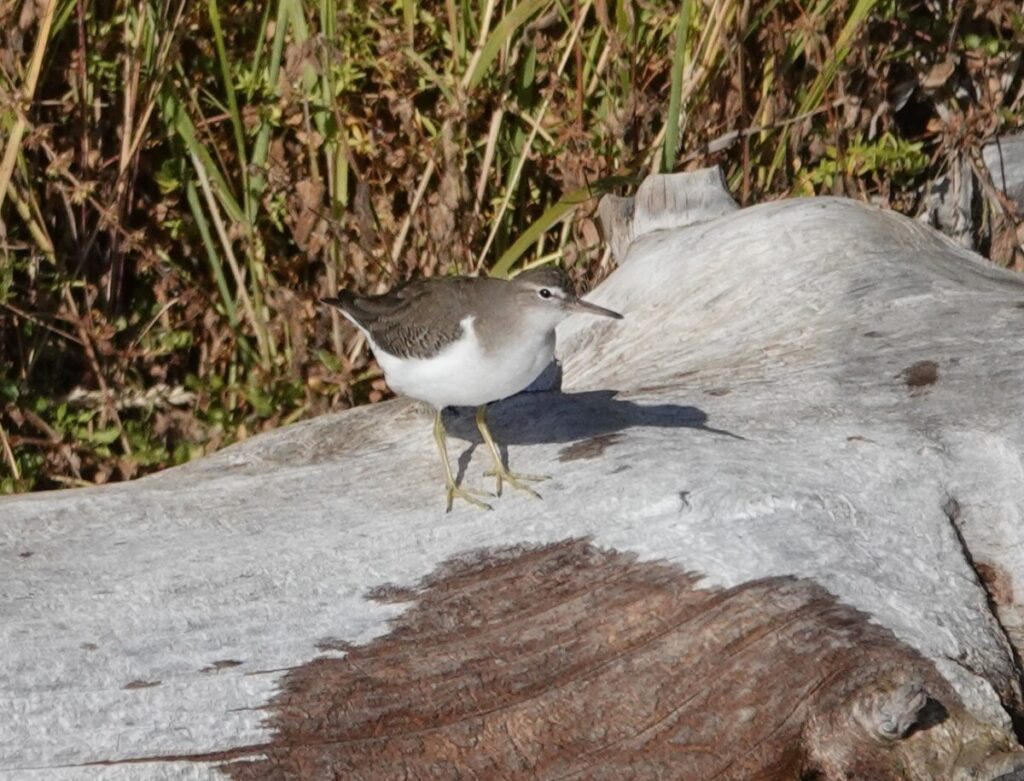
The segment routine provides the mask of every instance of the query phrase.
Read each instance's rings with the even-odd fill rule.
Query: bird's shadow
[[[617,391],[601,390],[567,394],[556,391],[524,393],[488,406],[487,418],[491,431],[500,448],[503,461],[508,462],[507,446],[562,443],[569,445],[561,453],[562,460],[591,457],[618,439],[618,432],[635,427],[687,428],[737,440],[744,439],[731,432],[709,426],[707,413],[697,407],[673,404],[642,404],[616,398]],[[461,482],[475,449],[483,443],[474,420],[473,410],[469,408],[448,408],[444,414],[445,427],[449,434],[472,443],[459,454],[457,482]]]

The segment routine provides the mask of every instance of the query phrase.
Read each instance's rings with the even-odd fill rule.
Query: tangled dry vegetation
[[[559,262],[584,286],[610,271],[594,217],[598,195],[629,190],[644,174],[720,164],[744,204],[795,194],[832,193],[873,200],[916,216],[924,207],[929,180],[964,164],[979,181],[977,245],[999,262],[1021,268],[1019,228],[979,164],[982,143],[1021,125],[1020,8],[1010,0],[683,0],[679,4],[644,0],[281,0],[266,4],[242,0],[105,0],[23,0],[0,7],[0,493],[136,477],[301,417],[382,398],[387,391],[354,330],[317,307],[317,298],[345,285],[372,292],[414,275],[511,271],[539,263]]]

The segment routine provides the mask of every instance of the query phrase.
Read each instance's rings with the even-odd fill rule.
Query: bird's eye
[[[544,299],[550,299],[552,296],[552,291],[546,288],[541,288],[538,292],[539,296]]]

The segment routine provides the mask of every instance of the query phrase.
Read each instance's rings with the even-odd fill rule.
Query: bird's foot
[[[496,494],[501,497],[503,483],[523,491],[537,498],[543,498],[533,488],[527,485],[524,481],[528,481],[535,482],[550,479],[546,476],[529,475],[514,473],[503,466],[500,468],[492,468],[484,473],[484,477],[495,477],[496,481]]]
[[[490,496],[485,492],[462,488],[453,483],[449,483],[446,487],[446,512],[451,512],[454,498],[460,498],[481,509],[488,510],[493,510],[492,506],[476,498],[478,496]]]

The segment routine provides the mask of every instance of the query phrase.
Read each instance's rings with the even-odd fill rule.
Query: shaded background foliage
[[[611,270],[594,217],[599,195],[628,192],[647,173],[720,165],[741,204],[800,194],[843,194],[937,221],[934,183],[967,189],[968,223],[956,236],[1004,265],[1022,269],[1020,222],[980,161],[984,143],[1021,125],[1021,11],[1007,0],[684,0],[680,3],[634,0],[285,0],[264,4],[241,0],[21,0],[0,9],[0,493],[106,482],[169,466],[276,425],[385,397],[388,391],[354,328],[316,305],[317,298],[346,285],[373,293],[415,275],[510,272],[541,263],[561,263],[581,286],[591,286]]]

